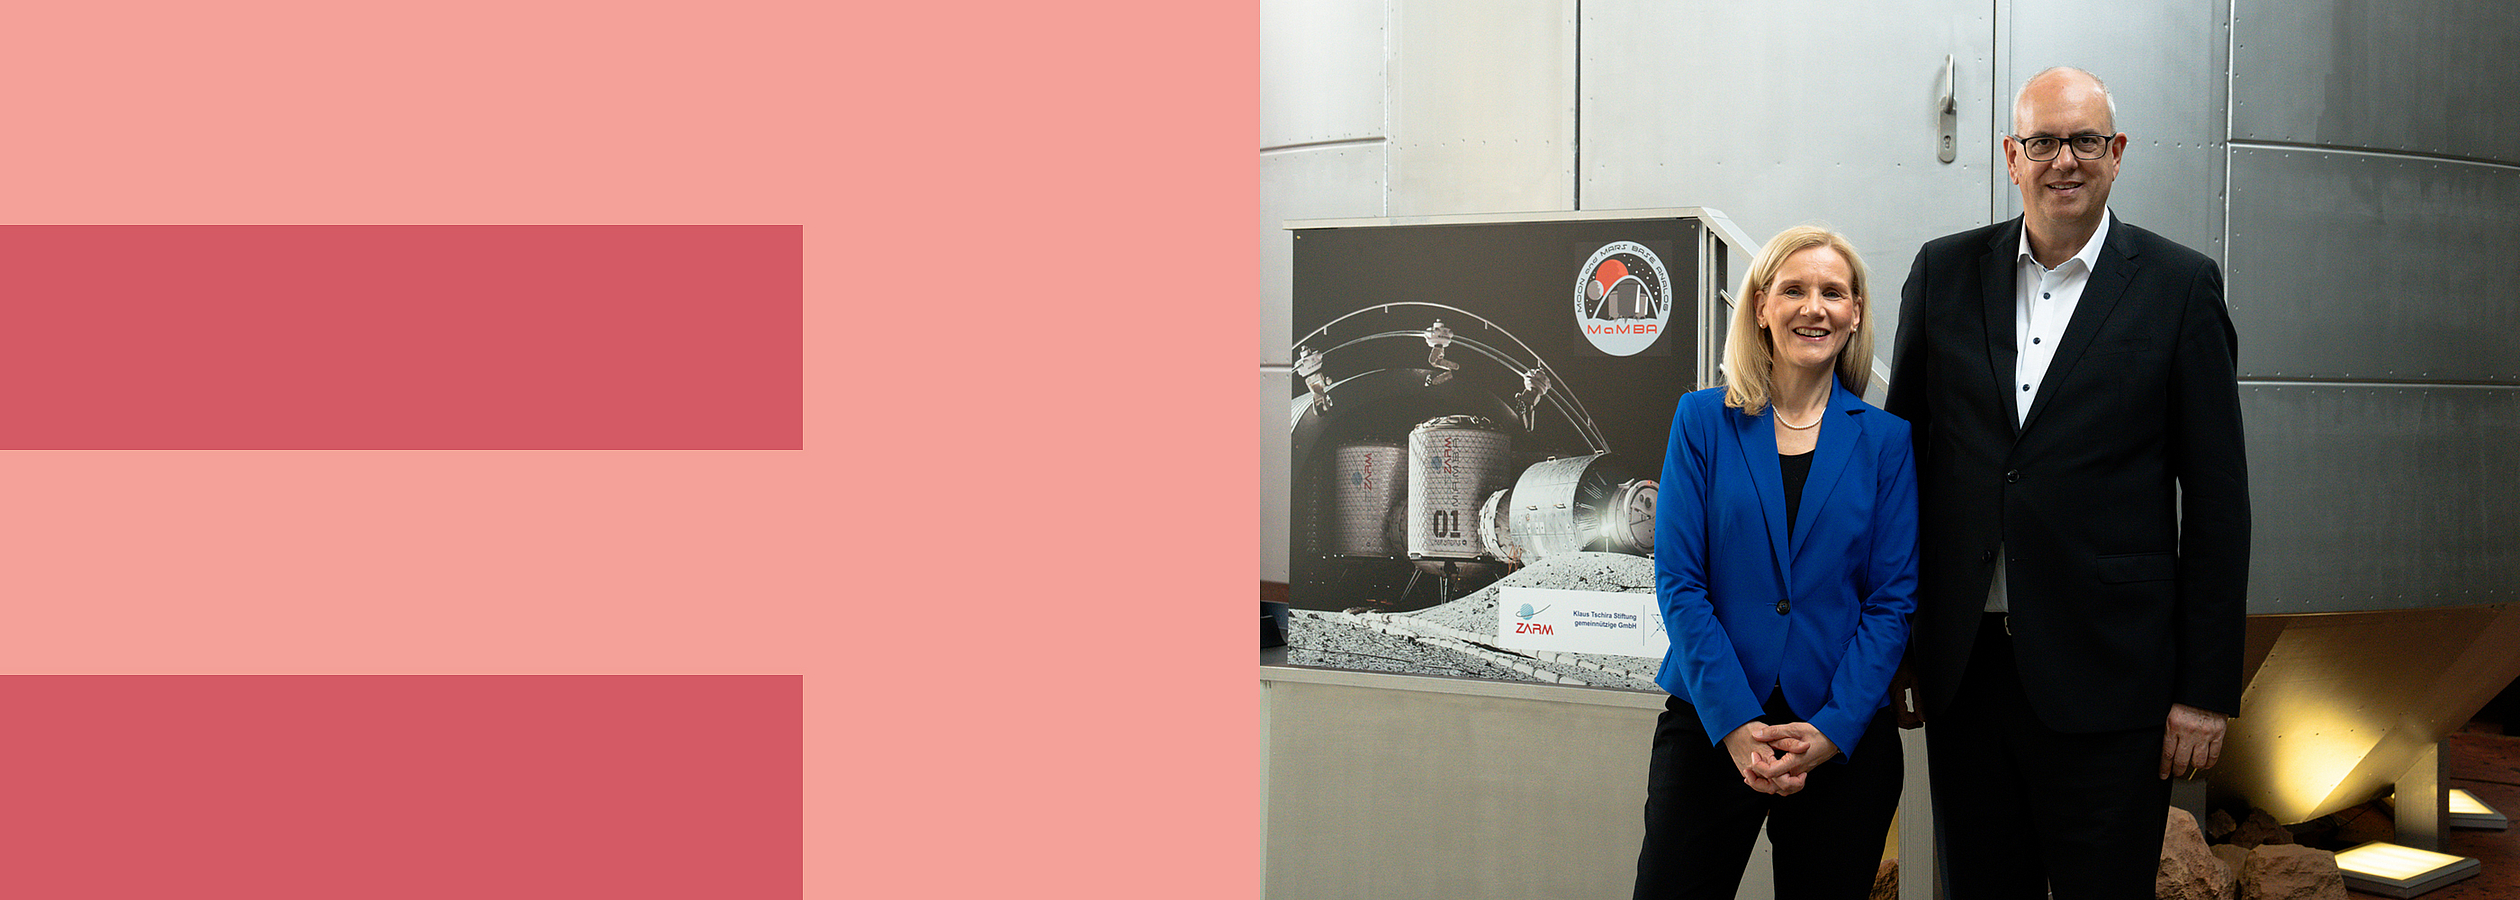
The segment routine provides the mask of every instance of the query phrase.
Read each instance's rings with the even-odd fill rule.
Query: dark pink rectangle
[[[802,894],[802,678],[790,676],[324,676],[0,676],[0,715],[10,734],[0,750],[0,880],[9,896],[99,898],[248,897],[264,900],[444,900],[544,900],[548,898],[794,900]]]
[[[622,225],[0,225],[0,449],[797,449],[802,441],[802,233],[800,225]]]

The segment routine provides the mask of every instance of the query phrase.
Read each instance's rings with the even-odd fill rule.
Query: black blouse
[[[1779,454],[1788,519],[1787,535],[1792,535],[1798,510],[1800,496],[1810,471],[1815,451],[1807,451],[1800,454]]]

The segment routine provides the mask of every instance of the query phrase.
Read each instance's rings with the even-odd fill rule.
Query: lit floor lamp
[[[2336,854],[2336,860],[2348,888],[2398,898],[2409,898],[2477,874],[2481,864],[2476,859],[2373,841]],[[2508,819],[2464,790],[2454,789],[2447,791],[2448,825],[2459,828],[2502,830],[2508,827]]]
[[[2483,803],[2471,793],[2462,789],[2452,789],[2447,792],[2448,823],[2451,827],[2497,831],[2507,829],[2509,824],[2507,817]]]
[[[2354,890],[2400,898],[2409,898],[2474,875],[2480,867],[2478,860],[2382,842],[2371,842],[2337,853],[2336,859],[2346,886]]]

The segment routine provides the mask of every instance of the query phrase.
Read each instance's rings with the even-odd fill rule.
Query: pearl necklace
[[[1817,426],[1825,413],[1825,404],[1819,414],[1815,415],[1808,424],[1796,425],[1784,419],[1782,409],[1772,404],[1771,408],[1775,415],[1777,423],[1791,430],[1808,430]]]

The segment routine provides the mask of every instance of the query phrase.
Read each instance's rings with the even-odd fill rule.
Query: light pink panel
[[[794,674],[802,677],[805,896],[1241,896],[1257,886],[1257,798],[1250,614],[1256,461],[1246,356],[1255,324],[1256,10],[1251,6],[709,2],[107,2],[15,8],[0,33],[0,82],[10,85],[0,223],[176,225],[791,225],[803,229],[802,450],[32,450],[0,452],[0,671],[24,673]],[[277,739],[242,720],[227,740]],[[284,800],[318,788],[272,782]],[[520,798],[519,816],[555,808]]]

